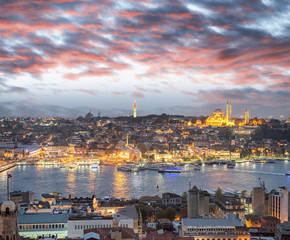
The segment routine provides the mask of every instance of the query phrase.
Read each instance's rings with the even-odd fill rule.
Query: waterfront
[[[10,183],[10,190],[33,191],[36,193],[36,197],[39,198],[41,193],[46,193],[55,191],[60,192],[65,196],[71,195],[81,197],[91,196],[94,191],[94,184],[97,197],[109,196],[119,198],[135,198],[147,195],[160,195],[164,192],[173,192],[179,194],[189,189],[189,183],[204,189],[215,189],[219,187],[225,189],[247,190],[248,194],[251,192],[253,186],[257,186],[259,182],[259,178],[264,181],[267,189],[270,190],[282,186],[290,187],[290,176],[285,176],[285,172],[290,169],[290,162],[286,161],[278,161],[274,164],[269,163],[265,164],[245,162],[247,163],[238,163],[234,169],[228,169],[226,165],[214,166],[202,165],[200,171],[195,171],[193,165],[184,165],[182,174],[162,174],[155,171],[147,170],[133,173],[118,171],[116,166],[101,166],[97,169],[92,169],[88,166],[80,166],[74,169],[64,168],[59,168],[55,166],[29,165],[20,165],[9,170],[12,175]],[[7,171],[0,173],[0,178],[1,182],[0,187],[0,202],[6,199],[6,183]]]

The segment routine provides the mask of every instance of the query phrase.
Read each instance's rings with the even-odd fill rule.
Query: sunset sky
[[[286,118],[290,117],[290,0],[284,0],[158,0],[102,0],[98,1],[46,0],[2,0],[0,5],[0,116],[47,116],[75,117],[86,114],[90,108],[95,116],[100,109],[102,116],[127,116],[133,112],[133,101],[137,101],[138,115],[157,114],[166,113],[190,116],[209,115],[217,108],[225,110],[227,101],[232,102],[233,117],[244,115],[244,108],[250,108],[250,117],[278,117],[282,114]]]

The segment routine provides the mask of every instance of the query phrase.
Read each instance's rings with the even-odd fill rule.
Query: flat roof
[[[217,219],[213,218],[205,219],[197,219],[183,218],[182,220],[182,224],[183,226],[194,227],[230,227],[243,226],[243,224],[236,218],[231,218]]]
[[[22,214],[18,215],[18,224],[37,224],[54,223],[67,223],[69,216],[69,214],[51,214],[42,213],[38,214]]]

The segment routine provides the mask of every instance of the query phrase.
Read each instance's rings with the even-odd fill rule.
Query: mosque
[[[232,112],[231,103],[227,103],[226,113],[225,114],[221,109],[217,109],[206,119],[205,124],[207,126],[213,126],[220,127],[229,126],[244,125],[248,125],[250,121],[249,120],[249,109],[246,109],[245,114],[245,120],[243,121],[240,119],[236,119],[232,118]]]
[[[216,109],[206,120],[205,126],[215,126],[219,127],[226,126],[234,126],[235,124],[233,120],[232,122],[231,115],[231,102],[230,105],[227,101],[227,105],[226,114],[220,109]]]

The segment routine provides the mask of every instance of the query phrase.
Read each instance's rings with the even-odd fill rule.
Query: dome
[[[221,109],[217,109],[212,113],[224,113]]]
[[[14,212],[16,210],[16,206],[14,202],[12,201],[6,201],[2,203],[1,208],[1,213],[6,213],[7,208],[9,209],[9,213],[12,212]]]

